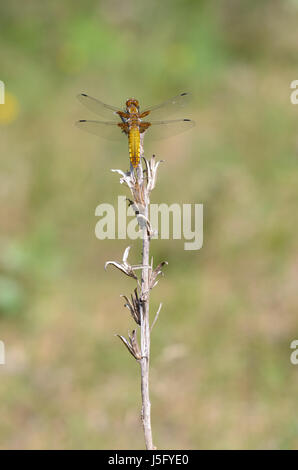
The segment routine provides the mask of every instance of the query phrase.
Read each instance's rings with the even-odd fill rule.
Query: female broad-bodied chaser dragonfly
[[[128,99],[124,111],[118,108],[104,103],[83,93],[78,95],[78,99],[90,110],[104,118],[109,118],[114,120],[105,121],[83,120],[77,121],[76,125],[80,128],[96,135],[110,139],[114,139],[121,135],[120,129],[128,138],[130,162],[135,169],[140,161],[142,135],[148,131],[153,138],[160,138],[172,136],[188,130],[194,126],[195,122],[189,119],[159,120],[151,120],[151,114],[157,118],[170,114],[183,107],[186,103],[189,97],[189,93],[182,93],[158,105],[140,111],[139,100],[132,98]]]

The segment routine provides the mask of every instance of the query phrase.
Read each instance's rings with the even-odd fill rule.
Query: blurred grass
[[[166,275],[152,294],[152,312],[162,300],[164,306],[152,338],[152,406],[155,441],[160,448],[297,448],[297,373],[290,361],[290,342],[297,337],[297,220],[295,216],[298,198],[296,108],[290,104],[290,82],[297,78],[297,28],[298,2],[290,0],[227,2],[166,0],[162,2],[113,1],[57,2],[30,0],[23,4],[14,0],[0,6],[0,79],[6,83],[7,105],[0,105],[1,173],[0,339],[6,343],[7,364],[0,369],[0,448],[143,448],[139,419],[140,398],[138,368],[113,336],[117,332],[124,334],[132,325],[118,295],[130,291],[133,285],[112,270],[103,273],[104,261],[121,257],[126,241],[99,241],[94,237],[95,207],[102,202],[116,202],[118,194],[124,194],[110,168],[126,168],[128,163],[126,143],[109,143],[80,132],[73,127],[74,120],[87,116],[74,97],[83,90],[117,106],[132,94],[148,105],[185,90],[193,93],[194,101],[188,115],[198,121],[194,132],[153,145],[146,142],[148,155],[153,152],[166,161],[161,170],[152,202],[204,203],[204,248],[197,252],[183,251],[183,241],[156,241],[151,245],[155,260],[169,260]],[[137,263],[138,251],[134,248],[131,253]]]

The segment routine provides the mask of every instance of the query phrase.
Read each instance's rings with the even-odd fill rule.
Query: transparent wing
[[[77,127],[88,132],[104,138],[110,140],[119,140],[123,139],[124,134],[121,127],[121,123],[119,123],[112,121],[106,121],[108,122],[100,121],[85,120],[81,120],[76,122]]]
[[[170,115],[174,113],[184,112],[184,108],[189,104],[191,96],[189,93],[182,93],[158,105],[146,108],[141,112],[150,111],[149,118],[150,120],[151,116],[151,112],[153,119],[157,118]]]
[[[116,113],[120,109],[104,103],[92,97],[87,95],[87,94],[82,93],[78,95],[77,96],[78,100],[88,108],[88,109],[104,118],[113,119],[119,119],[119,117]]]
[[[187,119],[178,119],[176,120],[152,121],[148,129],[145,131],[146,137],[150,138],[153,140],[155,140],[172,137],[188,130],[195,126],[195,121]]]

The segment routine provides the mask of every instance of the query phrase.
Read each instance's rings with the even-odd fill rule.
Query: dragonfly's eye
[[[138,110],[139,108],[139,104],[138,100],[137,100],[133,98],[126,100],[126,107],[129,108],[132,106],[137,108]]]

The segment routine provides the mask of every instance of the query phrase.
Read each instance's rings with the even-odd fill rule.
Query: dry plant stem
[[[141,290],[142,307],[141,308],[141,355],[142,357],[140,361],[141,371],[141,383],[142,405],[142,418],[146,447],[147,450],[152,450],[154,449],[152,437],[151,420],[151,406],[149,394],[149,372],[150,350],[150,335],[149,312],[149,261],[150,237],[146,228],[143,229],[143,239],[142,264],[144,267],[142,271]],[[150,202],[149,194],[144,183],[144,215],[148,220],[148,210]]]
[[[129,172],[124,172],[121,170],[111,170],[121,175],[120,183],[126,185],[129,189],[131,193],[132,199],[128,199],[129,204],[134,210],[138,223],[143,235],[142,250],[142,263],[139,265],[132,265],[128,262],[128,258],[130,247],[127,247],[124,252],[122,262],[116,261],[109,261],[105,263],[105,268],[110,265],[114,266],[125,275],[133,279],[138,284],[129,298],[127,295],[121,295],[126,301],[124,306],[128,308],[132,317],[140,329],[140,347],[137,338],[137,329],[128,334],[128,339],[121,335],[117,334],[129,352],[140,365],[141,375],[141,387],[142,409],[141,415],[144,432],[146,448],[148,450],[153,450],[157,447],[153,446],[151,423],[151,407],[149,393],[150,336],[153,327],[158,317],[162,305],[161,303],[152,324],[150,329],[149,312],[149,301],[150,291],[157,285],[159,276],[163,274],[162,267],[168,263],[163,261],[153,268],[153,259],[149,264],[149,257],[150,241],[152,237],[156,232],[152,227],[148,218],[150,202],[150,194],[155,186],[158,166],[162,162],[156,161],[154,155],[150,161],[143,157],[143,146],[141,156],[144,161],[144,171],[141,162],[136,169],[131,167]],[[137,277],[136,270],[141,269],[141,278]]]

